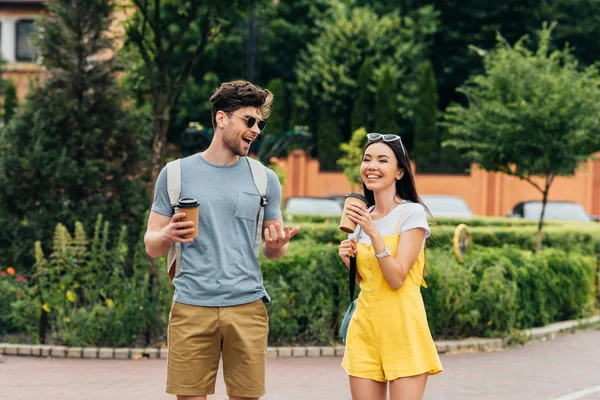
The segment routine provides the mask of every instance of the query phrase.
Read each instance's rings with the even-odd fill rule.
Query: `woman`
[[[357,266],[357,277],[361,290],[347,333],[345,354],[341,364],[349,376],[352,400],[381,400],[387,397],[388,381],[391,400],[422,399],[428,376],[442,372],[442,366],[429,330],[420,287],[426,287],[423,277],[425,265],[424,241],[430,234],[426,213],[417,194],[408,156],[399,136],[369,133],[360,170],[365,195],[371,207],[350,204],[346,210],[350,219],[360,225],[360,232],[357,238],[344,240],[339,247],[339,255],[349,268],[350,258],[356,256]]]

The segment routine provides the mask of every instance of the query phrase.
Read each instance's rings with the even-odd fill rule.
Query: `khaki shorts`
[[[227,307],[202,307],[173,302],[169,320],[168,337],[167,394],[197,396],[214,394],[216,378],[221,352],[223,356],[224,378],[228,396],[249,397],[262,397],[265,393],[265,368],[268,331],[268,318],[265,306],[262,300],[242,305]]]

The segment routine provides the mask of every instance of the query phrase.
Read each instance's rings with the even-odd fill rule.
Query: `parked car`
[[[425,205],[430,211],[434,218],[440,217],[463,218],[471,218],[473,215],[472,211],[466,201],[461,197],[449,195],[428,194],[426,195],[420,195],[421,199]]]
[[[317,215],[330,215],[341,216],[343,212],[343,208],[338,201],[330,198],[318,197],[291,197],[286,200],[284,210],[289,213]]]
[[[544,216],[544,220],[572,221],[587,222],[598,221],[598,216],[590,216],[581,204],[569,201],[547,201]],[[507,217],[518,218],[522,218],[527,220],[538,221],[540,217],[542,206],[542,201],[526,201],[517,203],[509,213]]]
[[[345,202],[345,195],[329,195],[331,196],[326,196],[326,198],[335,200],[335,201],[339,203],[342,208],[343,209]]]

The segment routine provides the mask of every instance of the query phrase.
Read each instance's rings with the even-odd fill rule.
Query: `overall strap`
[[[354,299],[354,295],[356,282],[356,274],[357,270],[356,257],[350,257],[349,281],[349,287],[350,303],[352,303]],[[357,224],[354,232],[348,235],[348,239],[357,239],[359,233],[361,229],[360,225]]]
[[[395,230],[394,232],[397,234],[399,233],[399,229],[401,225],[402,218],[404,213],[404,210],[402,210],[398,219],[398,221],[396,225]],[[400,205],[405,204],[406,200],[403,200],[400,204]]]

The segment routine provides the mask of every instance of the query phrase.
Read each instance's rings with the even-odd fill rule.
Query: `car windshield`
[[[286,212],[302,214],[332,215],[341,216],[343,211],[342,207],[336,200],[323,198],[295,197],[287,199],[285,208]]]
[[[591,221],[591,220],[584,208],[580,204],[565,202],[547,202],[544,214],[544,220],[582,221],[587,222]],[[541,202],[524,203],[524,218],[530,220],[539,220],[542,204]]]
[[[421,198],[434,217],[472,217],[472,211],[464,199],[458,197],[450,196],[424,195]]]

